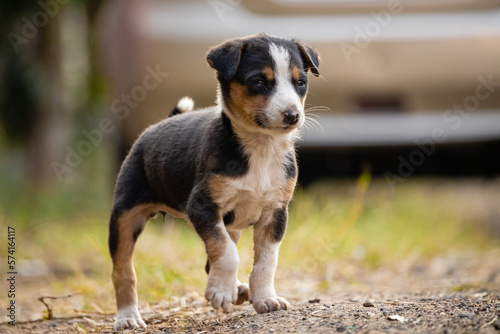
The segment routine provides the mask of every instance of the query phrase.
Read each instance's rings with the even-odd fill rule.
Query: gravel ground
[[[292,304],[293,309],[258,315],[248,303],[234,308],[230,313],[216,312],[209,307],[202,297],[195,293],[173,300],[141,305],[141,314],[148,325],[147,329],[127,330],[122,333],[328,333],[336,332],[357,333],[396,333],[400,332],[427,333],[500,333],[500,272],[499,249],[480,256],[457,255],[440,258],[424,263],[400,264],[392,268],[379,268],[375,270],[363,270],[352,264],[352,276],[340,275],[331,283],[317,277],[308,277],[306,272],[300,275],[285,272],[277,281],[277,287]],[[0,333],[116,333],[112,329],[113,315],[107,314],[78,312],[73,316],[50,320],[19,323],[14,328],[4,323],[0,325]]]
[[[482,292],[458,292],[433,295],[402,294],[392,296],[383,300],[362,301],[344,298],[329,300],[294,301],[294,307],[290,310],[257,315],[249,305],[236,309],[228,314],[216,313],[205,306],[194,310],[185,310],[173,309],[167,312],[161,307],[153,307],[142,314],[149,328],[123,332],[127,333],[265,333],[325,333],[338,332],[355,333],[359,332],[370,333],[422,332],[431,333],[461,333],[466,332],[495,333],[500,331],[500,294],[496,292],[482,290]],[[116,333],[110,328],[114,317],[88,314],[77,318],[68,318],[38,322],[19,324],[14,331],[5,325],[0,328],[3,333],[82,333],[86,332],[107,333]]]

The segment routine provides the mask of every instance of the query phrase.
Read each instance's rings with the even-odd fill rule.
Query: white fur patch
[[[114,324],[114,329],[119,330],[129,328],[137,328],[141,327],[145,328],[146,326],[139,313],[137,305],[133,304],[135,305],[130,305],[126,307],[123,307],[117,311],[116,320]]]
[[[254,264],[252,272],[250,276],[250,284],[251,300],[263,300],[276,297],[274,286],[274,279],[275,271],[277,266],[279,249],[281,243],[269,243],[259,249],[259,260]]]
[[[233,211],[236,218],[235,222],[227,227],[233,230],[241,230],[258,221],[262,214],[263,210],[274,210],[283,208],[284,190],[288,182],[284,166],[287,154],[293,150],[293,133],[275,136],[256,132],[247,133],[241,129],[237,132],[245,152],[249,158],[249,171],[241,177],[227,179],[224,195],[215,200],[223,212]]]
[[[210,302],[213,308],[217,309],[221,308],[226,311],[230,309],[231,303],[236,303],[238,296],[238,281],[237,277],[239,261],[238,251],[236,245],[231,239],[225,228],[224,223],[220,222],[217,226],[226,237],[226,248],[224,253],[215,263],[210,263],[210,267],[205,295],[206,299]]]
[[[281,123],[283,118],[282,112],[288,109],[294,110],[299,112],[300,116],[298,127],[302,126],[305,119],[303,108],[300,97],[292,84],[292,75],[290,65],[290,54],[286,49],[273,43],[270,46],[270,54],[274,61],[275,65],[274,71],[276,83],[275,91],[270,100],[268,105],[267,116],[272,123]]]
[[[192,111],[194,107],[194,102],[192,98],[186,96],[180,99],[177,104],[177,108],[183,113]]]
[[[274,287],[274,280],[275,272],[278,260],[278,254],[280,243],[263,242],[263,240],[256,240],[256,242],[260,244],[258,252],[258,259],[255,263],[250,278],[250,294],[249,299],[257,313],[263,313],[289,309],[291,306],[284,298],[277,296]],[[254,231],[255,236],[256,231]]]

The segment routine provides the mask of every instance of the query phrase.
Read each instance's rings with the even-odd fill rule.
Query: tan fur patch
[[[230,84],[230,99],[229,106],[232,111],[242,120],[248,125],[254,126],[258,126],[255,122],[255,115],[257,111],[265,109],[267,105],[267,101],[266,97],[260,95],[252,96],[248,95],[247,87],[238,83],[234,82]]]
[[[294,66],[293,65],[292,72],[292,76],[293,80],[298,81],[299,79],[300,71],[298,67]]]
[[[272,68],[270,67],[266,67],[262,72],[268,81],[272,81],[274,78],[274,72]]]
[[[212,263],[216,262],[224,253],[226,249],[227,240],[221,233],[221,237],[211,237],[205,240],[204,240],[208,257],[209,262]]]
[[[113,269],[112,278],[115,290],[117,305],[118,309],[137,303],[136,280],[136,275],[132,260],[132,256],[135,243],[133,239],[134,232],[143,227],[148,217],[143,214],[144,206],[138,206],[121,215],[118,220],[118,244],[116,252],[113,258]]]
[[[239,231],[232,231],[228,230],[228,233],[232,241],[236,244],[238,243],[240,236],[241,232]]]
[[[217,203],[218,203],[220,198],[224,197],[226,196],[224,196],[227,191],[227,186],[226,177],[219,175],[214,174],[210,178],[208,182],[208,188],[210,192],[210,194],[213,200]]]
[[[297,178],[292,178],[288,179],[285,186],[283,190],[284,199],[286,200],[286,204],[290,201],[294,192],[295,186],[296,186]]]

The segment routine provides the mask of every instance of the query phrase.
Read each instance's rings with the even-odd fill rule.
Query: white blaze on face
[[[268,106],[268,114],[267,116],[273,125],[278,126],[283,126],[283,112],[286,110],[292,110],[300,112],[300,118],[297,125],[300,127],[304,121],[303,107],[301,103],[300,98],[292,83],[292,76],[290,62],[290,53],[284,48],[271,43],[270,46],[270,53],[275,65],[274,72],[275,84],[274,93],[271,97]]]

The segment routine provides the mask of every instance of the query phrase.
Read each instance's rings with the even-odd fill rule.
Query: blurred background
[[[299,165],[299,187],[292,206],[289,228],[283,244],[277,280],[312,279],[311,289],[330,289],[340,282],[366,283],[359,270],[371,271],[381,267],[408,276],[424,273],[454,276],[463,262],[455,259],[483,259],[483,272],[466,272],[482,284],[499,285],[500,266],[498,260],[500,239],[500,2],[495,0],[392,1],[372,0],[208,0],[204,1],[122,0],[42,0],[4,3],[0,8],[0,224],[4,232],[9,225],[16,228],[21,311],[24,319],[40,318],[44,307],[35,303],[38,295],[83,292],[72,305],[59,304],[59,313],[76,309],[111,311],[115,308],[110,280],[111,264],[107,251],[107,223],[117,171],[131,144],[147,126],[165,118],[181,97],[190,95],[198,108],[214,104],[217,80],[205,60],[207,48],[230,38],[260,33],[297,38],[315,47],[321,56],[320,79],[311,77],[307,104],[311,121],[298,143]],[[181,296],[191,291],[201,292],[205,283],[203,245],[184,223],[168,219],[151,222],[138,243],[136,257],[140,285],[139,292],[145,302]],[[251,239],[248,234],[241,240],[242,281],[251,269]],[[0,253],[1,263],[6,263],[7,253]],[[0,240],[1,249],[6,249],[6,240]],[[293,295],[294,286],[284,289]]]

